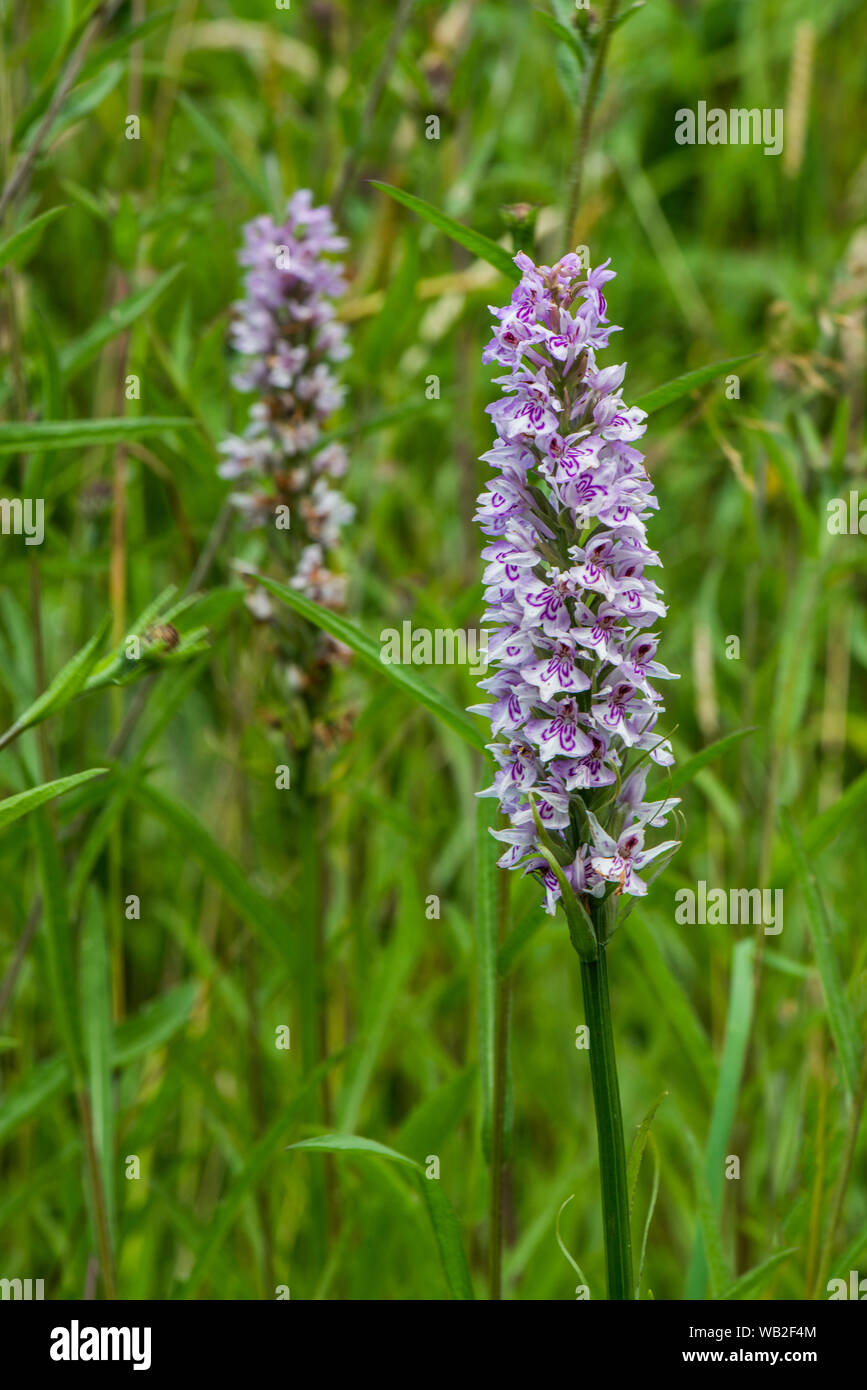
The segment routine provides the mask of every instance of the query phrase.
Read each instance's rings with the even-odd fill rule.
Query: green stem
[[[502,1200],[506,1139],[506,1116],[510,1012],[511,1006],[511,979],[507,976],[498,978],[495,1005],[496,1014],[490,1180],[489,1298],[495,1301],[501,1300],[502,1294],[503,1206]],[[498,945],[502,945],[507,931],[509,904],[508,872],[500,871],[498,906]]]
[[[612,1300],[633,1300],[634,1296],[629,1208],[623,1128],[610,1005],[606,956],[600,912],[593,912],[600,944],[598,956],[594,960],[581,959],[581,971],[586,1020],[589,1030],[589,1053],[598,1142],[608,1289],[608,1298]]]
[[[617,0],[608,0],[592,67],[587,81],[576,133],[568,206],[565,221],[565,233],[567,245],[571,249],[580,201],[583,173],[589,141],[592,119],[605,62],[612,29],[617,12]]]

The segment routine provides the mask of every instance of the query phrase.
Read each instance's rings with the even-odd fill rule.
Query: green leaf
[[[648,1237],[649,1231],[656,1205],[659,1191],[661,1166],[657,1144],[652,1134],[648,1133],[648,1140],[653,1161],[653,1178],[652,1189],[643,1230],[636,1283],[636,1300],[640,1299],[642,1279],[645,1265]]]
[[[43,1105],[67,1088],[70,1080],[68,1063],[63,1056],[57,1056],[41,1062],[26,1072],[20,1082],[4,1091],[3,1102],[0,1108],[0,1145],[4,1142]]]
[[[707,1253],[708,1276],[711,1299],[716,1300],[723,1289],[730,1286],[731,1281],[723,1251],[718,1215],[713,1202],[705,1173],[702,1155],[697,1141],[688,1127],[683,1128],[693,1174],[700,1231],[703,1239],[703,1248]]]
[[[666,1089],[655,1100],[642,1121],[634,1138],[631,1146],[627,1164],[627,1183],[629,1194],[629,1210],[632,1211],[636,1187],[644,1151],[648,1140],[651,1124],[660,1105],[669,1093]]]
[[[780,482],[794,512],[800,529],[805,550],[809,554],[815,554],[821,530],[819,520],[808,503],[797,479],[794,466],[781,445],[770,430],[760,430],[758,433],[766,451],[775,466]]]
[[[188,981],[168,991],[164,996],[144,1006],[138,1014],[120,1024],[114,1033],[112,1065],[119,1068],[126,1067],[165,1043],[188,1020],[197,992],[196,982]],[[0,1144],[6,1140],[52,1098],[68,1089],[71,1077],[68,1064],[64,1056],[57,1056],[40,1063],[27,1073],[19,1083],[4,1093],[0,1114]]]
[[[98,658],[98,654],[111,623],[110,616],[106,616],[95,634],[85,645],[60,671],[46,689],[0,738],[0,750],[22,732],[62,709],[76,696],[83,687]]]
[[[102,902],[93,888],[87,897],[81,948],[81,1009],[83,1044],[91,1106],[93,1139],[100,1170],[110,1229],[113,1235],[115,1223],[114,1122],[111,1079],[112,1054],[111,982],[108,942]]]
[[[470,1301],[474,1298],[472,1282],[463,1246],[459,1223],[452,1207],[438,1180],[426,1178],[421,1170],[417,1175],[417,1182],[426,1204],[438,1248],[442,1266],[450,1292],[455,1300]]]
[[[776,1253],[738,1278],[719,1295],[720,1301],[727,1301],[752,1298],[770,1282],[770,1277],[781,1263],[797,1252],[798,1247],[789,1247]]]
[[[0,455],[36,449],[43,450],[55,450],[115,444],[164,432],[190,428],[196,422],[190,417],[132,417],[54,421],[0,422]]]
[[[138,1060],[166,1043],[189,1019],[199,988],[193,979],[174,987],[161,996],[143,1006],[139,1012],[119,1025],[114,1032],[112,1063],[114,1067],[123,1068]]]
[[[108,768],[95,768],[40,785],[0,801],[0,829],[4,828],[33,809],[61,795],[87,781],[108,772]]]
[[[416,1154],[420,1156],[417,1161],[421,1162],[427,1154],[434,1152],[452,1135],[462,1119],[474,1089],[476,1070],[475,1066],[468,1066],[460,1071],[422,1100],[401,1127],[395,1141],[401,1152],[409,1156]]]
[[[51,1010],[65,1050],[70,1071],[78,1089],[83,1086],[83,1067],[81,1051],[76,982],[72,943],[72,929],[68,911],[65,871],[47,812],[41,809],[34,822],[43,893],[42,912],[42,938],[46,958]]]
[[[626,22],[633,16],[645,8],[646,0],[634,0],[634,3],[628,7],[614,18],[611,27],[612,33]]]
[[[305,1150],[330,1153],[346,1153],[383,1156],[414,1169],[420,1166],[416,1161],[377,1141],[350,1134],[325,1134],[306,1139],[287,1146],[287,1150]]]
[[[830,924],[812,861],[807,856],[797,830],[788,812],[783,811],[781,815],[782,825],[804,898],[811,938],[827,1007],[829,1025],[840,1061],[847,1092],[853,1096],[857,1084],[860,1048],[857,1024],[845,992],[834,950]]]
[[[207,1223],[202,1243],[198,1250],[193,1268],[184,1286],[184,1295],[191,1298],[205,1278],[251,1188],[259,1180],[269,1161],[282,1151],[287,1127],[302,1114],[310,1096],[320,1085],[324,1076],[341,1060],[343,1053],[334,1053],[311,1072],[293,1098],[246,1156],[242,1167],[233,1175],[227,1191],[222,1195],[211,1220]]]
[[[536,16],[571,52],[578,61],[582,68],[586,65],[585,54],[577,34],[546,11],[535,10]]]
[[[66,130],[98,107],[119,82],[123,74],[123,63],[113,63],[93,77],[77,84],[60,109],[45,138],[45,146],[52,144]],[[35,136],[39,124],[34,120],[27,130],[22,145],[23,150],[29,148]]]
[[[761,354],[750,353],[707,365],[680,376],[638,398],[632,404],[650,414],[679,399],[693,390],[704,385],[720,376],[727,374],[737,367]]]
[[[867,770],[849,784],[837,801],[810,821],[803,835],[804,848],[810,858],[817,856],[833,842],[844,827],[857,824],[857,817],[867,799]],[[790,863],[794,866],[794,859],[790,856]]]
[[[444,695],[417,675],[414,669],[382,662],[379,648],[373,640],[341,616],[315,603],[302,594],[263,575],[255,574],[255,580],[312,624],[348,646],[372,668],[390,680],[478,750],[485,751],[485,739],[468,716]]]
[[[713,1095],[716,1073],[713,1055],[706,1032],[696,1013],[690,996],[666,959],[659,944],[666,936],[666,924],[655,914],[643,907],[624,939],[636,956],[643,986],[650,986],[656,998],[662,1025],[670,1027],[678,1040],[682,1055],[696,1071],[706,1094]]]
[[[266,208],[270,207],[271,197],[267,185],[253,176],[248,167],[236,154],[222,133],[203,112],[185,93],[181,92],[176,99],[185,112],[200,138],[209,146],[214,154],[227,165],[239,182],[245,186],[259,204]]]
[[[707,1189],[717,1218],[721,1213],[725,1157],[735,1117],[751,1027],[754,998],[753,966],[756,942],[751,938],[744,938],[737,943],[734,950],[725,1033],[707,1144],[704,1170]],[[702,1244],[703,1227],[694,1244],[688,1276],[686,1298],[691,1299],[701,1298],[704,1289],[707,1243]],[[713,1296],[718,1296],[720,1284]]]
[[[179,264],[161,275],[149,285],[120,302],[95,321],[83,335],[59,351],[59,361],[62,372],[68,380],[91,361],[104,345],[119,334],[127,330],[161,297],[176,278],[182,268]]]
[[[478,798],[476,809],[475,918],[480,1077],[482,1098],[482,1143],[485,1161],[491,1163],[495,1058],[498,920],[497,903],[497,843],[488,832],[497,826],[499,817],[496,801],[488,798]]]
[[[0,243],[0,269],[13,261],[20,268],[37,246],[46,227],[58,217],[65,209],[65,205],[59,205],[41,214]]]
[[[750,726],[729,734],[709,745],[674,770],[670,780],[658,783],[648,794],[649,799],[658,799],[674,794],[693,779],[704,767],[721,757],[748,735],[757,731],[759,726]]]
[[[250,881],[248,875],[231,855],[216,842],[209,832],[188,808],[166,794],[141,781],[133,788],[133,795],[144,807],[157,815],[207,872],[222,888],[229,900],[252,929],[263,938],[282,962],[290,967],[295,963],[291,951],[290,934],[293,926]]]
[[[512,280],[517,280],[518,272],[510,253],[491,239],[463,225],[425,201],[391,185],[371,179],[371,184],[426,220],[477,257],[487,262]]]
[[[456,1216],[437,1179],[427,1179],[422,1165],[391,1148],[376,1141],[349,1134],[325,1134],[287,1146],[291,1150],[303,1150],[330,1153],[348,1153],[359,1156],[385,1157],[411,1170],[425,1202],[449,1289],[455,1299],[468,1300],[473,1299],[473,1290]]]

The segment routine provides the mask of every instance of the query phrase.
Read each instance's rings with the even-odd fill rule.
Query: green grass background
[[[745,1272],[782,1255],[746,1292],[768,1298],[824,1297],[827,1277],[864,1265],[867,1248],[867,1157],[860,1137],[867,975],[862,899],[867,818],[865,537],[827,535],[826,501],[863,486],[867,171],[860,121],[867,15],[853,0],[652,0],[614,33],[585,175],[579,234],[594,263],[611,256],[612,361],[628,360],[627,401],[706,363],[754,352],[732,400],[719,379],[651,416],[645,445],[661,508],[650,527],[669,607],[660,656],[682,679],[666,692],[679,763],[734,731],[752,728],[686,784],[684,846],[611,946],[610,967],[627,1141],[661,1092],[633,1209],[636,1246],[658,1181],[641,1294],[720,1296]],[[258,558],[254,540],[226,532],[196,603],[178,616],[180,658],[148,659],[157,681],[87,690],[0,753],[1,795],[97,766],[109,771],[0,831],[0,1277],[44,1277],[49,1298],[106,1295],[78,1090],[88,1098],[117,1290],[122,1298],[265,1298],[422,1299],[448,1296],[422,1189],[386,1158],[284,1151],[329,1127],[380,1141],[420,1163],[437,1154],[442,1188],[457,1216],[477,1296],[485,1297],[488,1182],[482,1119],[493,974],[490,851],[477,856],[477,789],[490,781],[479,754],[393,684],[358,661],[337,680],[307,771],[321,791],[318,827],[301,791],[275,789],[275,767],[298,765],[283,656],[270,631],[250,623],[232,559]],[[488,306],[508,299],[509,281],[369,184],[372,178],[403,188],[498,241],[506,203],[538,205],[536,258],[559,257],[581,73],[531,3],[416,3],[373,113],[368,102],[395,23],[395,4],[310,0],[283,11],[252,0],[182,0],[177,6],[125,5],[92,49],[0,237],[58,206],[62,212],[16,249],[2,279],[3,420],[185,417],[127,442],[42,450],[3,443],[1,493],[47,499],[44,546],[0,536],[0,726],[7,728],[111,614],[106,651],[169,586],[186,587],[228,491],[216,474],[216,442],[245,419],[226,339],[241,223],[305,186],[325,201],[347,174],[340,224],[350,240],[345,430],[357,521],[344,532],[351,619],[375,639],[384,627],[477,625],[481,607],[479,538],[470,520],[489,442]],[[589,1069],[574,1035],[583,1018],[577,963],[562,920],[542,917],[535,887],[511,875],[511,939],[499,961],[512,993],[505,1297],[571,1300],[578,1281],[556,1239],[558,1209],[562,1241],[601,1298],[604,1271]],[[0,105],[5,176],[23,155],[91,6],[68,0],[46,7],[4,5]],[[673,894],[703,879],[713,886],[784,888],[784,932],[754,944],[752,928],[677,926]],[[785,109],[786,151],[674,144],[675,110],[698,103]],[[466,670],[421,668],[422,678],[461,708],[475,696]],[[324,1123],[317,1014],[325,1018],[330,1125]],[[138,719],[119,756],[112,746],[133,708]],[[325,968],[316,969],[312,944],[320,914]],[[726,1156],[740,1158],[740,1178],[723,1179]],[[128,375],[140,378],[140,400],[124,399]],[[140,920],[124,917],[127,896],[140,897]],[[128,115],[140,117],[140,139],[124,138]]]

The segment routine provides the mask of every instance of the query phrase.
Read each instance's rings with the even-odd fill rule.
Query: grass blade
[[[719,1295],[721,1301],[726,1301],[755,1298],[756,1294],[766,1287],[777,1267],[797,1251],[798,1247],[789,1247],[776,1253],[740,1277]]]
[[[93,778],[108,773],[108,768],[95,768],[52,781],[0,801],[0,829],[4,828],[33,809],[59,796]]]
[[[94,1145],[100,1169],[110,1233],[115,1236],[114,1124],[111,1082],[112,1050],[111,988],[108,943],[102,901],[93,889],[87,898],[81,949],[81,1007],[84,1059],[86,1064]]]
[[[290,949],[290,929],[282,914],[249,882],[249,878],[234,858],[221,847],[188,808],[165,793],[145,783],[138,783],[132,791],[136,800],[159,817],[193,854],[207,872],[219,883],[236,909],[255,932],[259,933],[284,963],[291,966],[293,959]]]
[[[716,1300],[723,1289],[729,1287],[731,1281],[723,1251],[718,1215],[707,1180],[704,1162],[697,1140],[689,1129],[685,1127],[684,1132],[694,1180],[698,1218],[703,1250],[706,1254],[706,1265],[711,1300]],[[704,1285],[705,1271],[701,1270],[701,1284]],[[702,1253],[702,1266],[705,1264],[705,1257]],[[696,1296],[687,1292],[687,1298]]]
[[[131,417],[54,421],[0,422],[0,455],[33,450],[47,451],[113,444],[143,438],[166,431],[191,428],[196,422],[190,417]]]
[[[829,920],[812,861],[808,859],[796,827],[789,814],[782,812],[782,825],[804,898],[809,928],[828,1012],[828,1021],[840,1062],[847,1091],[850,1097],[854,1094],[858,1076],[860,1048],[857,1025],[846,995],[834,950]]]
[[[638,398],[633,404],[650,414],[670,404],[688,394],[695,389],[731,372],[737,367],[755,358],[759,353],[749,353],[709,364],[673,379]]]
[[[641,1123],[631,1145],[627,1163],[627,1178],[629,1193],[629,1204],[631,1212],[633,1206],[636,1187],[644,1151],[650,1134],[650,1128],[658,1108],[669,1093],[667,1090],[661,1093],[653,1103]]]
[[[59,355],[60,367],[67,381],[93,359],[104,345],[119,334],[124,332],[160,298],[179,273],[182,267],[178,264],[162,274],[149,285],[117,304],[101,317],[79,338],[62,350]]]
[[[721,1213],[725,1155],[735,1117],[751,1027],[754,997],[753,962],[756,944],[751,938],[739,941],[734,949],[728,1008],[723,1048],[706,1149],[704,1176],[716,1223]],[[703,1222],[700,1234],[696,1237],[688,1277],[686,1298],[702,1297],[707,1267],[712,1253],[708,1250]],[[715,1298],[721,1285],[717,1280]]]
[[[424,200],[386,183],[371,179],[372,185],[426,220],[474,255],[490,264],[510,279],[517,280],[518,272],[510,253],[488,237],[465,226]]]
[[[67,705],[83,687],[98,659],[98,654],[111,623],[110,617],[106,616],[96,633],[74,657],[65,665],[46,689],[0,738],[0,750],[21,733]]]
[[[748,735],[757,731],[758,726],[751,726],[734,732],[712,743],[680,765],[669,780],[659,784],[648,793],[650,799],[663,797],[677,792],[688,783],[706,766],[729,751]]]
[[[16,259],[19,267],[36,247],[46,227],[58,217],[65,209],[65,205],[59,205],[38,216],[0,243],[0,269]]]
[[[290,1145],[288,1149],[384,1157],[412,1170],[426,1205],[448,1287],[456,1300],[468,1300],[473,1298],[473,1290],[456,1216],[437,1179],[426,1179],[423,1166],[394,1149],[376,1141],[349,1134],[325,1134]]]

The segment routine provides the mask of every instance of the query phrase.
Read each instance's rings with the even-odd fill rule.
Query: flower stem
[[[611,32],[617,12],[618,0],[607,0],[600,34],[592,67],[586,82],[583,100],[577,125],[568,204],[565,221],[566,248],[571,249],[580,201],[584,166],[588,147],[593,114],[606,58]]]
[[[498,979],[496,993],[495,1054],[490,1176],[490,1209],[489,1298],[497,1302],[502,1296],[503,1199],[503,1181],[506,1150],[506,1119],[510,1014],[511,1006],[511,981],[508,977]],[[509,908],[509,877],[507,872],[500,871],[498,887],[498,945],[502,945],[507,933]]]
[[[598,1142],[608,1289],[609,1300],[633,1300],[634,1296],[629,1208],[623,1128],[610,1005],[605,944],[599,916],[593,912],[600,942],[598,957],[592,960],[581,959],[581,971],[586,1020],[589,1030],[589,1053]]]

